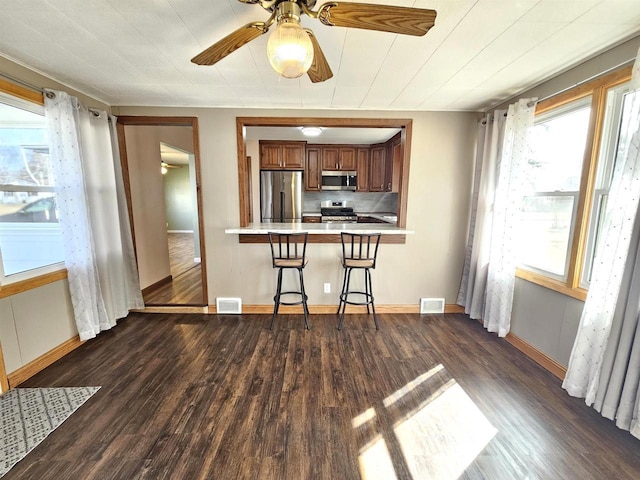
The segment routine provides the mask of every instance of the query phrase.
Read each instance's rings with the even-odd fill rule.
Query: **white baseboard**
[[[194,231],[192,230],[168,230],[167,233],[194,233]]]

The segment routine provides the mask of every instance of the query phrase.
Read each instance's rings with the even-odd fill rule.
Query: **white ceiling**
[[[294,80],[281,79],[270,67],[266,56],[267,33],[209,68],[190,63],[191,57],[250,21],[265,20],[269,14],[258,5],[248,5],[235,0],[0,0],[0,54],[45,74],[73,88],[112,105],[199,106],[337,109],[426,110],[484,110],[606,49],[640,33],[640,0],[367,0],[372,3],[437,9],[436,25],[423,38],[327,26],[305,16],[302,24],[314,30],[335,76],[327,82],[312,85],[307,76]]]
[[[161,161],[173,165],[189,165],[191,153],[165,143],[160,142],[160,153]]]

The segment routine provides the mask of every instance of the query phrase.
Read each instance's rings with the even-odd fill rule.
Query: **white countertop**
[[[397,221],[397,215],[390,213],[381,213],[377,212],[375,213],[371,213],[363,212],[365,213],[356,212],[356,215],[360,217],[364,216],[369,217],[375,218],[384,221],[395,224]],[[303,212],[303,217],[308,216],[306,217],[317,216],[322,216],[321,212]]]
[[[337,234],[341,232],[348,232],[366,234],[371,234],[380,233],[384,235],[403,235],[416,233],[412,230],[409,230],[389,224],[343,223],[312,223],[293,222],[289,223],[267,223],[251,224],[246,227],[234,227],[225,229],[225,234],[267,234],[268,232],[285,233],[307,232],[309,234]]]

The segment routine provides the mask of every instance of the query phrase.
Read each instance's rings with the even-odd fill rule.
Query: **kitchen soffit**
[[[308,137],[304,136],[299,127],[246,127],[245,140],[273,140],[296,141],[305,141],[310,144],[355,144],[368,145],[387,142],[386,141],[402,130],[399,128],[374,128],[322,127],[322,133],[316,137]]]

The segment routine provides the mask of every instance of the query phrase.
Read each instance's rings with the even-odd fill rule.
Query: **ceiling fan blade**
[[[338,26],[381,31],[418,36],[424,35],[434,25],[437,14],[435,10],[359,3],[335,3],[331,2],[321,6],[317,14],[319,21],[328,26]]]
[[[329,65],[315,36],[311,30],[305,29],[309,36],[313,45],[314,53],[313,62],[307,73],[312,83],[317,83],[325,81],[334,76]]]
[[[168,163],[163,161],[162,163],[161,161],[161,166],[167,168],[182,168],[182,166],[180,165],[176,165]]]
[[[267,32],[269,27],[263,22],[252,22],[236,30],[191,59],[191,62],[200,65],[213,65],[223,58],[261,35]]]

